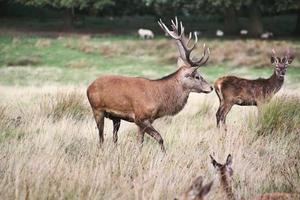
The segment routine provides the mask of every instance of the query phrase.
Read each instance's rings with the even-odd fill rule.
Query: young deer
[[[219,163],[211,156],[211,161],[214,167],[217,171],[218,172],[222,189],[225,194],[225,198],[223,199],[232,200],[236,200],[236,198],[234,195],[231,182],[231,176],[233,175],[233,171],[231,167],[232,163],[232,156],[229,154],[227,157],[225,164],[221,164]],[[266,194],[259,195],[253,198],[256,200],[295,200],[300,198],[300,194],[284,193],[264,193]],[[241,198],[241,200],[244,200],[244,198]]]
[[[213,183],[212,181],[209,183],[203,186],[202,187],[203,181],[203,180],[202,176],[200,176],[196,178],[186,192],[184,192],[182,196],[179,199],[175,198],[175,200],[204,200],[204,196],[208,194],[210,190]]]
[[[232,163],[232,156],[229,154],[227,157],[225,164],[222,164],[218,163],[210,154],[211,161],[214,167],[217,171],[219,175],[220,181],[221,186],[222,190],[225,194],[226,199],[231,200],[236,200],[236,199],[232,190],[231,182],[231,178],[233,174],[233,171],[231,167]]]
[[[227,114],[231,109],[233,105],[248,106],[256,106],[260,104],[270,100],[276,92],[278,92],[282,86],[284,81],[284,76],[286,72],[288,65],[292,63],[293,58],[288,51],[284,57],[280,58],[275,56],[275,52],[273,49],[273,54],[271,57],[271,62],[274,67],[274,73],[269,78],[265,79],[261,78],[253,80],[246,79],[233,76],[227,76],[219,78],[215,81],[214,85],[215,91],[219,99],[220,103],[219,107],[216,114],[217,124],[218,128],[219,127],[220,120],[224,126],[225,125],[226,119]]]
[[[187,39],[184,33],[184,27],[180,21],[180,28],[176,17],[176,22],[172,21],[172,31],[169,30],[161,20],[158,22],[161,28],[175,40],[180,54],[177,64],[178,70],[171,74],[162,78],[155,80],[137,77],[129,77],[113,75],[101,76],[88,86],[87,93],[88,99],[92,108],[94,116],[99,132],[100,144],[104,142],[103,132],[104,122],[104,118],[110,118],[113,122],[113,141],[116,143],[118,139],[118,132],[121,120],[125,120],[130,122],[134,122],[138,127],[138,140],[141,145],[143,142],[145,132],[154,138],[160,145],[162,151],[166,151],[160,133],[152,126],[153,121],[158,118],[169,115],[175,115],[184,107],[187,102],[188,97],[191,92],[202,93],[210,93],[213,89],[211,85],[197,72],[197,69],[205,64],[209,58],[209,49],[204,47],[204,52],[201,58],[196,60],[191,58],[191,52],[195,49],[197,41],[197,36],[195,35],[195,43],[190,47],[191,36]]]

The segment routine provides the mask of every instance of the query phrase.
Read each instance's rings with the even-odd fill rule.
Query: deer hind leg
[[[220,115],[222,110],[222,106],[220,105],[216,113],[216,117],[217,125],[218,129],[220,127],[220,123],[221,115]]]
[[[118,140],[118,133],[120,126],[121,122],[120,118],[114,118],[112,119],[113,123],[113,142],[116,144]]]
[[[223,104],[221,107],[220,114],[220,122],[221,120],[223,127],[224,125],[225,130],[227,130],[226,123],[226,118],[228,113],[231,109],[233,105],[234,104],[228,103],[227,104]]]
[[[144,121],[140,123],[138,123],[138,126],[143,129],[140,131],[148,133],[151,137],[152,137],[158,142],[160,146],[162,151],[165,152],[166,152],[164,145],[164,142],[159,132],[154,129],[151,123],[148,120]]]
[[[221,126],[219,125],[221,117],[222,108],[222,106],[223,108],[222,103],[223,105],[222,98],[223,100],[222,95],[220,92],[220,88],[216,86],[215,87],[215,91],[218,97],[219,101],[220,104],[218,109],[216,113],[216,117],[217,127]]]
[[[103,132],[104,126],[104,119],[105,115],[104,111],[97,110],[93,110],[94,117],[96,122],[99,133],[99,139],[100,145],[103,144],[104,140]]]

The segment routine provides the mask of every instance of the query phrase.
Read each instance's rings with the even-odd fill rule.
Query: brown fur
[[[205,49],[205,53],[198,63],[190,63],[188,58],[182,48],[181,43],[177,43],[178,49],[182,49],[182,53],[178,60],[178,70],[168,76],[155,80],[150,80],[145,78],[117,76],[116,75],[106,76],[102,76],[91,83],[87,90],[87,95],[92,108],[99,132],[100,144],[104,141],[103,133],[104,123],[104,118],[110,118],[113,122],[113,139],[116,144],[118,138],[117,134],[122,120],[133,122],[138,126],[138,140],[141,145],[143,142],[145,132],[154,138],[160,145],[162,151],[165,151],[163,140],[159,132],[155,130],[152,124],[155,119],[169,115],[175,115],[185,106],[190,92],[204,93],[208,93],[213,90],[212,86],[204,80],[204,79],[197,71],[198,68],[206,63],[208,59],[209,50]],[[201,62],[204,57],[206,57],[205,61]],[[189,54],[193,49],[188,50]]]
[[[184,65],[182,65],[176,72],[166,77],[156,80],[152,80],[141,78],[118,76],[102,76],[95,80],[87,89],[87,95],[94,114],[95,119],[99,130],[100,144],[104,141],[103,135],[104,117],[112,119],[114,124],[114,142],[117,142],[118,138],[117,133],[120,126],[120,121],[124,120],[135,123],[139,128],[139,134],[138,139],[141,144],[143,144],[144,132],[146,132],[159,142],[162,150],[165,151],[162,138],[158,132],[151,125],[155,119],[169,115],[175,115],[185,106],[190,92],[204,92],[206,93],[212,91],[211,87],[205,80],[193,78],[197,81],[192,83],[194,84],[184,86],[181,79],[187,74],[192,73],[193,69]],[[186,82],[190,83],[190,79],[186,78],[184,79],[188,79]],[[194,76],[199,76],[198,73]]]
[[[271,61],[275,66],[274,73],[270,77],[266,79],[262,78],[252,80],[241,78],[234,76],[227,76],[219,78],[215,81],[214,85],[215,91],[220,101],[220,105],[216,113],[217,125],[219,127],[220,120],[225,126],[226,118],[227,114],[231,109],[233,105],[248,106],[257,106],[261,104],[270,100],[281,88],[283,84],[284,80],[284,76],[288,65],[292,62],[292,58],[288,55],[281,59],[277,57],[271,57]]]

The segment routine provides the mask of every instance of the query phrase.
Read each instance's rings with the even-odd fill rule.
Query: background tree
[[[295,12],[297,15],[297,19],[296,24],[294,30],[294,34],[299,35],[300,33],[300,1],[298,0],[287,0],[283,1],[279,0],[275,0],[274,4],[273,4],[275,8],[272,9],[274,9],[278,12]]]
[[[15,2],[30,6],[43,7],[48,6],[53,7],[59,9],[63,9],[65,14],[64,13],[64,17],[65,25],[69,28],[72,28],[74,19],[75,15],[75,11],[76,9],[80,10],[87,9],[93,9],[97,11],[98,11],[104,8],[104,6],[113,4],[113,0],[15,0]]]

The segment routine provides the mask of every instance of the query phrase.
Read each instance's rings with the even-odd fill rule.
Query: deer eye
[[[201,78],[198,76],[196,76],[195,79],[199,80]]]

